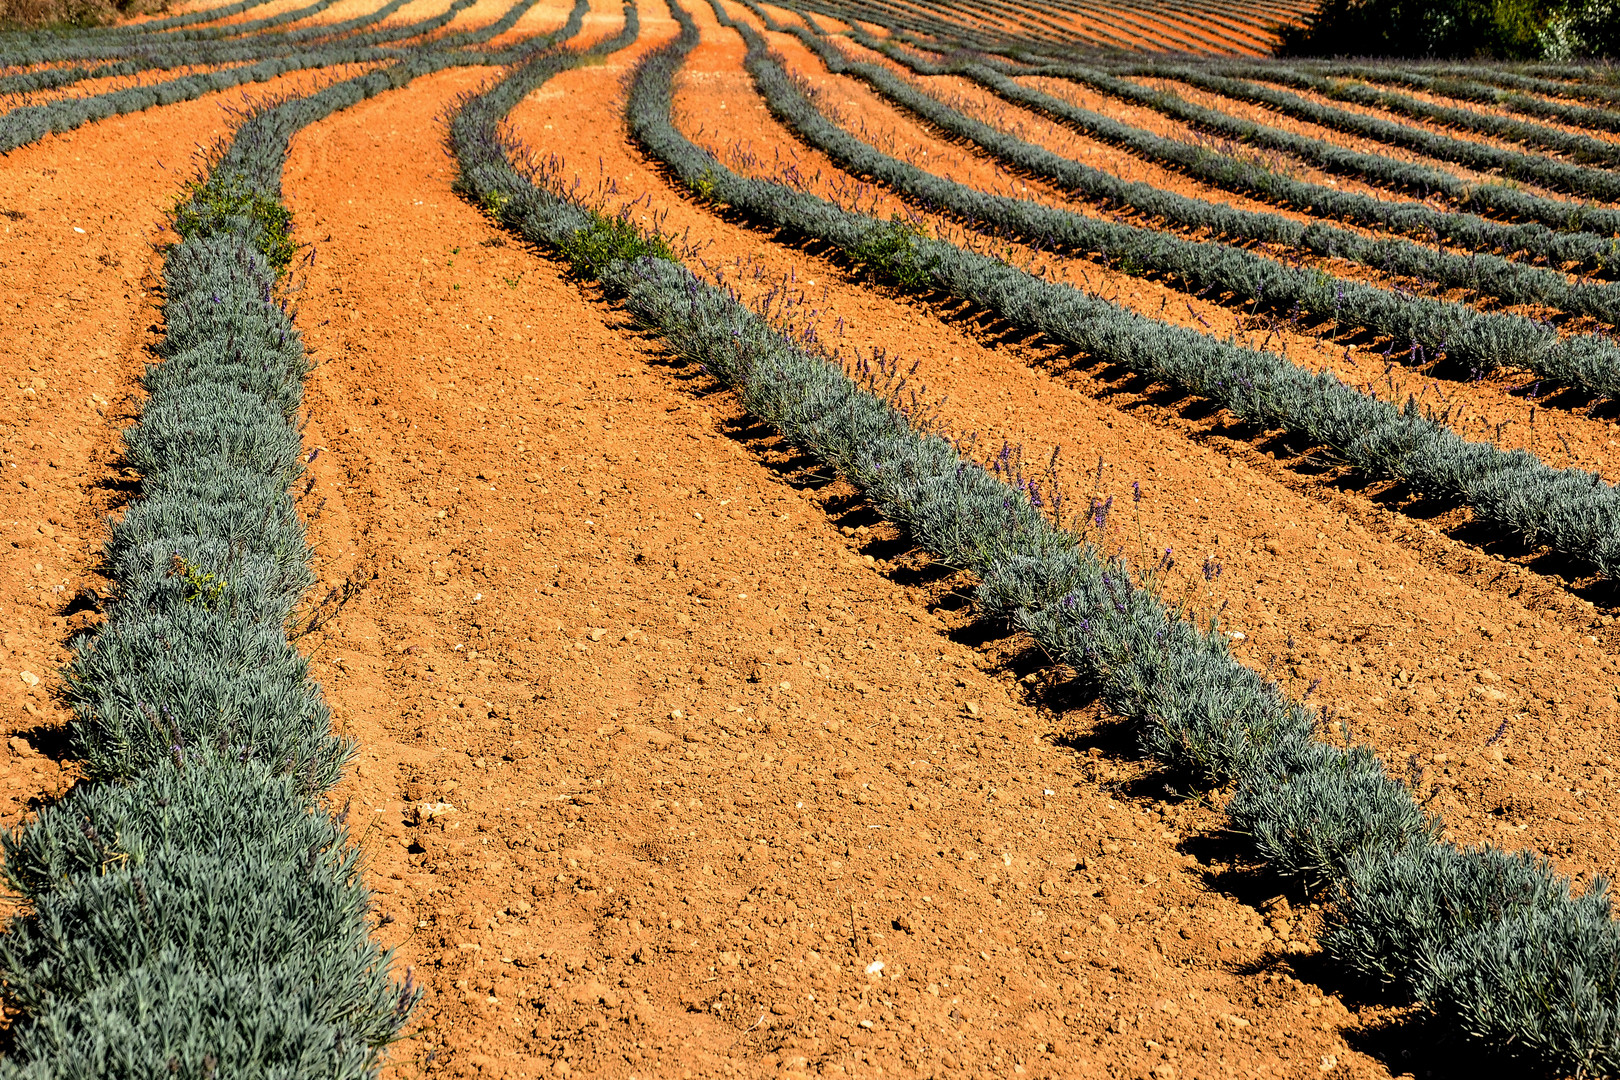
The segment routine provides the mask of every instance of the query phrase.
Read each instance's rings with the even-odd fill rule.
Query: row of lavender
[[[1583,469],[1553,469],[1525,451],[1505,452],[1490,444],[1468,441],[1409,402],[1402,408],[1267,351],[1252,349],[1131,312],[1063,284],[1041,280],[993,260],[889,226],[892,236],[881,246],[866,240],[832,240],[849,251],[881,250],[881,270],[983,307],[1006,321],[1089,355],[1196,394],[1266,428],[1284,428],[1333,449],[1368,476],[1402,478],[1422,493],[1463,502],[1484,520],[1594,564],[1608,577],[1620,569],[1620,492]],[[825,117],[807,100],[751,27],[738,25],[749,46],[745,62],[765,103],[792,131],[850,172],[884,182],[917,202],[1024,235],[1045,237],[1085,229],[1090,240],[1124,239],[1122,252],[1148,259],[1154,251],[1180,251],[1193,267],[1212,245],[1172,247],[1169,239],[1020,200],[985,194],[881,153]],[[775,225],[823,238],[819,200],[799,193],[789,200],[780,185],[742,181],[715,163],[716,175],[726,175],[722,198]],[[702,191],[711,183],[699,171],[683,178]]]
[[[748,409],[812,454],[834,465],[936,559],[977,573],[982,610],[1028,630],[1052,655],[1099,682],[1108,707],[1136,724],[1144,750],[1176,769],[1232,791],[1232,823],[1280,870],[1333,893],[1328,947],[1356,969],[1404,987],[1468,1033],[1576,1072],[1619,1068],[1620,940],[1602,889],[1578,897],[1540,859],[1436,843],[1436,825],[1366,749],[1340,749],[1315,741],[1316,717],[1230,657],[1218,629],[1193,627],[1133,580],[1132,569],[1047,522],[1027,499],[849,378],[837,364],[781,335],[728,291],[706,284],[625,218],[606,218],[523,165],[522,149],[499,128],[510,105],[555,70],[542,63],[464,105],[449,126],[463,191],[507,226],[570,257],[684,358],[732,386]],[[1058,297],[1048,285],[987,258],[896,233],[895,227],[786,187],[736,175],[676,131],[670,119],[673,78],[698,37],[694,22],[671,1],[683,33],[675,43],[646,57],[631,84],[627,113],[633,137],[686,186],[764,226],[827,243],[905,287],[962,292],[968,284],[1036,309],[1055,305],[1103,328],[1099,337],[1124,345],[1144,328],[1089,297]],[[770,77],[755,35],[748,61],[761,82]]]
[[[305,466],[298,415],[308,361],[278,286],[296,250],[279,186],[290,138],[308,124],[445,66],[523,60],[579,30],[587,5],[581,0],[561,33],[507,51],[420,51],[384,68],[260,110],[242,124],[177,206],[173,224],[182,239],[165,255],[166,331],[139,421],[124,434],[128,458],[142,473],[141,492],[112,530],[105,557],[119,592],[99,633],[78,642],[65,679],[87,781],[4,840],[6,877],[26,903],[0,938],[0,970],[15,1017],[0,1075],[32,1078],[116,1076],[358,1078],[374,1075],[420,995],[418,987],[390,976],[390,954],[376,942],[358,850],[323,801],[353,748],[331,731],[329,713],[288,628],[311,578],[304,528],[290,492]],[[456,38],[459,45],[491,37],[515,18]]]
[[[0,92],[57,89],[85,79],[136,75],[146,71],[198,66],[206,69],[161,82],[19,105],[0,115],[0,153],[101,119],[188,100],[294,73],[348,64],[397,65],[427,47],[442,52],[476,47],[510,30],[539,0],[518,0],[495,22],[477,29],[435,36],[478,0],[454,0],[442,11],[408,23],[364,29],[384,20],[409,0],[391,0],[373,11],[341,22],[315,24],[290,33],[271,30],[290,17],[311,18],[326,6],[323,1],[289,14],[220,29],[127,31],[79,42],[78,37],[0,42],[0,63],[29,66],[73,60],[99,60],[95,66],[47,67],[0,77]],[[473,56],[469,62],[509,63],[524,47],[520,45],[498,57]]]

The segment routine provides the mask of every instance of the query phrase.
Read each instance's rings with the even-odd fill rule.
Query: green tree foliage
[[[1485,57],[1510,60],[1559,59],[1616,55],[1620,50],[1620,6],[1612,0],[1324,0],[1304,24],[1280,29],[1278,54],[1297,56],[1319,55],[1458,58]]]
[[[1554,14],[1539,34],[1544,55],[1547,60],[1562,61],[1593,57],[1620,58],[1620,4],[1612,0],[1579,0],[1565,5]]]

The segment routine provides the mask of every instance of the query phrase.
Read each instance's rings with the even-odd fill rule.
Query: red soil
[[[73,778],[71,762],[62,758],[59,733],[66,714],[51,696],[68,640],[91,624],[108,583],[95,573],[104,536],[103,515],[125,500],[131,478],[118,468],[119,430],[134,416],[138,376],[162,318],[158,302],[160,261],[154,253],[163,220],[192,173],[192,155],[231,130],[227,108],[241,106],[246,90],[113,119],[13,151],[0,172],[0,306],[0,351],[7,377],[2,385],[7,414],[0,428],[0,522],[11,557],[0,580],[0,701],[4,701],[5,783],[0,786],[0,824],[14,825],[37,797],[59,794]],[[252,87],[252,94],[290,90],[300,82],[292,77]]]
[[[1104,716],[1026,650],[971,619],[965,581],[928,567],[843,484],[797,458],[554,261],[498,231],[452,192],[436,118],[490,73],[453,70],[339,113],[296,138],[284,185],[299,235],[317,254],[297,283],[298,320],[317,362],[305,404],[315,486],[304,502],[324,586],[353,596],[307,644],[338,723],[362,748],[337,801],[351,800],[389,942],[429,991],[388,1072],[393,1076],[1384,1076],[1439,1067],[1399,1012],[1354,996],[1318,956],[1315,906],[1245,864],[1210,806],[1170,798]],[[1173,548],[1204,608],[1227,601],[1238,654],[1316,696],[1443,812],[1455,839],[1535,846],[1581,877],[1617,871],[1614,623],[1531,552],[1481,549],[1458,515],[1425,521],[1391,493],[1322,477],[1277,442],[943,310],[874,287],[842,268],[720,217],[668,185],[624,136],[619,85],[634,57],[674,35],[671,21],[649,6],[636,49],[556,78],[513,114],[520,135],[705,243],[701,256],[753,297],[789,274],[840,347],[916,359],[951,431],[1022,444],[1034,459],[1061,443],[1071,496],[1144,490],[1139,519],[1119,512],[1108,542],[1133,553]],[[153,228],[186,177],[186,157],[224,129],[218,100],[109,121],[14,153],[0,179],[5,244],[0,345],[8,360],[0,513],[14,556],[0,574],[0,685],[7,687],[4,824],[73,781],[52,689],[69,633],[94,621],[99,519],[128,493],[115,455],[155,326]],[[740,73],[741,44],[696,7],[705,35],[680,100],[718,139],[792,150]],[[1239,316],[1140,279],[1087,267],[1094,286],[1143,312],[1235,332]],[[1540,419],[1607,470],[1615,427],[1555,410]],[[983,163],[861,98],[858,113],[982,179]],[[1376,362],[1299,334],[1289,354],[1364,377]],[[1454,389],[1480,411],[1524,409],[1500,384]],[[525,25],[556,26],[569,5],[551,0]],[[1225,568],[1207,593],[1194,568],[1208,554]],[[617,31],[616,9],[587,22],[587,39]]]
[[[1313,991],[1267,974],[1237,975],[1224,960],[1263,956],[1260,913],[1196,885],[1205,868],[1178,852],[1160,817],[1112,800],[1079,777],[1118,769],[1055,744],[1055,728],[1012,673],[949,635],[966,622],[937,586],[905,585],[907,560],[870,566],[866,531],[845,539],[827,514],[864,525],[845,492],[786,469],[778,450],[739,429],[734,409],[614,326],[621,318],[501,238],[449,193],[443,160],[403,133],[470,80],[451,74],[342,115],[300,140],[287,180],[296,214],[327,242],[300,304],[322,367],[312,383],[310,442],[328,449],[316,496],[329,500],[316,529],[328,575],[370,582],[317,653],[337,716],[364,747],[355,804],[380,810],[365,838],[404,959],[425,973],[434,992],[398,1060],[531,1075],[558,1058],[589,1074],[714,1075],[812,1063],[823,1072],[970,1067],[1086,1076],[1107,1064],[1145,1071],[1171,1061],[1353,1058],[1337,1034],[1300,1028],[1293,1008]],[[547,113],[559,150],[618,141],[602,117]],[[618,63],[561,77],[565,99],[613,92]],[[381,176],[363,163],[380,149],[401,166]],[[1277,924],[1296,936],[1301,917],[1283,912]]]
[[[1440,392],[1453,407],[1452,422],[1474,439],[1490,439],[1514,448],[1522,446],[1560,465],[1578,464],[1602,473],[1612,481],[1620,477],[1607,463],[1614,427],[1570,410],[1540,408],[1532,425],[1529,402],[1511,393],[1530,380],[1523,372],[1504,372],[1491,379],[1472,383],[1438,382],[1388,362],[1385,342],[1363,343],[1349,348],[1326,333],[1308,333],[1268,320],[1249,320],[1241,310],[1085,261],[1025,254],[1031,262],[1150,316],[1221,336],[1237,335],[1255,344],[1266,344],[1314,370],[1330,370],[1354,385],[1376,384],[1382,395],[1404,401],[1409,393],[1434,402]],[[890,106],[854,78],[830,76],[796,38],[777,34],[772,40],[794,71],[819,92],[826,106],[837,109],[842,122],[878,146],[931,171],[985,189],[1037,200],[1094,215],[1133,221],[1131,215],[1103,214],[1038,182],[1009,176],[980,154],[935,137],[929,129]],[[771,173],[775,160],[793,160],[801,176],[838,176],[838,169],[822,156],[799,144],[767,114],[744,72],[726,64],[708,65],[698,58],[691,66],[676,103],[695,137],[725,158],[728,147],[747,147],[763,165],[741,171]],[[1016,128],[1023,136],[1046,135],[1054,149],[1131,178],[1134,170],[1120,167],[1110,148],[1066,142],[1039,118],[1011,110],[992,114],[999,126]],[[1304,260],[1347,278],[1389,284],[1383,275],[1347,260]],[[1221,194],[1159,169],[1152,180],[1182,193],[1217,200]],[[872,211],[881,217],[906,210],[900,201],[884,196]],[[930,217],[933,228],[960,241],[967,238],[948,221]],[[811,185],[823,196],[838,196],[832,184]],[[706,107],[723,86],[719,109]],[[1277,257],[1298,258],[1290,251],[1278,250]],[[939,92],[939,82],[927,80],[930,89]],[[1458,289],[1447,298],[1466,299]],[[740,56],[740,41],[730,35]]]

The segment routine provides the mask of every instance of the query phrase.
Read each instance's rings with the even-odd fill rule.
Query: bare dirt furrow
[[[1055,377],[1017,365],[1018,352],[987,350],[970,323],[938,328],[922,308],[900,299],[895,309],[851,280],[835,286],[835,270],[797,271],[826,336],[842,325],[850,347],[876,345],[923,363],[915,379],[951,397],[943,412],[954,431],[1023,443],[1033,460],[1059,442],[1069,447],[1070,493],[1091,494],[1080,474],[1098,453],[1106,462],[1104,491],[1126,509],[1133,480],[1146,487],[1141,539],[1130,513],[1114,515],[1115,545],[1134,556],[1173,547],[1193,581],[1206,554],[1222,562],[1231,628],[1245,635],[1237,649],[1260,669],[1275,663],[1300,692],[1320,678],[1319,700],[1347,722],[1350,736],[1371,741],[1399,771],[1409,766],[1461,837],[1527,844],[1567,856],[1570,871],[1607,871],[1617,861],[1608,839],[1582,827],[1612,815],[1613,789],[1581,786],[1613,762],[1607,719],[1614,707],[1614,667],[1595,640],[1600,621],[1590,605],[1436,535],[1430,526],[1329,486],[1298,481],[1272,460],[1286,451],[1247,445],[1252,435],[1182,416],[1177,401],[1119,388],[1057,362]],[[620,186],[626,197],[642,197],[674,226],[713,240],[703,257],[712,264],[738,258],[744,288],[767,253],[742,235],[728,244],[718,223],[704,224],[665,188],[626,163]],[[1521,819],[1503,789],[1522,783],[1542,807]],[[726,57],[712,46],[693,61],[696,72]],[[1130,417],[1091,403],[1098,398],[1132,406]],[[1551,678],[1544,657],[1560,656],[1559,675]],[[518,113],[520,130],[535,131],[534,117]],[[1563,680],[1584,679],[1579,691]]]
[[[1173,92],[1197,104],[1234,116],[1363,153],[1378,155],[1392,160],[1406,162],[1482,183],[1502,183],[1497,175],[1428,156],[1420,152],[1289,116],[1266,107],[1200,89],[1175,80],[1144,78],[1133,80],[1155,90]],[[1516,185],[1543,198],[1579,203],[1567,193],[1526,182],[1514,180]],[[1326,102],[1322,103],[1339,107],[1354,108],[1339,102]],[[1309,97],[1308,92],[1290,91]]]
[[[330,702],[363,749],[352,794],[390,923],[382,931],[430,987],[417,1034],[398,1049],[396,1073],[648,1075],[953,1073],[1132,1074],[1197,1062],[1241,1074],[1278,1061],[1372,1076],[1384,1070],[1343,1041],[1348,1010],[1275,965],[1311,914],[1209,891],[1207,866],[1175,849],[1185,808],[1112,798],[1089,780],[1115,768],[1063,745],[1011,671],[976,649],[947,585],[861,552],[875,524],[843,490],[781,452],[690,372],[677,370],[551,264],[513,246],[449,193],[447,163],[405,123],[430,120],[469,78],[451,73],[341,114],[298,139],[286,182],[300,228],[323,243],[299,306],[320,366],[308,397],[323,572],[360,590],[312,644]],[[527,101],[519,124],[537,148],[600,155],[614,174],[630,159],[608,109],[582,115],[565,102],[614,100],[623,60],[560,76],[562,98]]]
[[[1572,393],[1544,394],[1542,386],[1526,373],[1504,370],[1484,379],[1437,378],[1409,369],[1386,341],[1267,316],[1254,317],[1240,308],[1083,259],[1023,252],[1021,258],[1044,265],[1066,280],[1175,325],[1274,349],[1311,370],[1330,371],[1355,386],[1372,386],[1381,397],[1402,402],[1410,395],[1448,411],[1451,425],[1470,438],[1529,450],[1558,467],[1575,465],[1597,471],[1612,483],[1620,476],[1608,463],[1616,428],[1606,410],[1588,416],[1591,398]],[[1102,213],[1034,181],[1008,174],[983,155],[935,136],[931,130],[886,103],[856,79],[832,75],[793,37],[777,34],[772,42],[844,126],[881,148],[931,171],[979,187],[1095,215],[1133,222],[1129,215]],[[781,180],[801,180],[823,195],[848,201],[850,188],[835,164],[799,143],[767,114],[743,71],[694,67],[678,104],[695,137],[740,171]],[[1403,288],[1415,285],[1344,260],[1316,260],[1312,263],[1349,279]],[[915,213],[881,190],[870,211],[881,216]],[[938,233],[965,241],[961,228],[936,216],[924,217]],[[726,87],[720,110],[704,108],[710,88]],[[1289,249],[1258,246],[1277,258],[1297,258]],[[1464,290],[1454,289],[1438,295],[1456,301],[1472,300]],[[1435,524],[1452,528],[1464,519],[1453,516]],[[1523,309],[1520,313],[1544,318],[1542,309]],[[776,165],[791,160],[791,171]],[[1138,215],[1134,223],[1152,225]]]

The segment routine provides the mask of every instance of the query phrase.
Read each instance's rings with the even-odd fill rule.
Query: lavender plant
[[[959,455],[950,443],[915,429],[888,402],[864,389],[827,358],[802,349],[725,291],[670,260],[642,257],[609,262],[597,270],[602,284],[678,355],[701,364],[792,441],[842,470],[882,512],[907,526],[921,548],[979,575],[981,608],[1028,630],[1048,653],[1098,682],[1105,702],[1137,727],[1145,749],[1213,784],[1232,784],[1231,819],[1280,868],[1319,886],[1351,890],[1370,879],[1360,868],[1401,853],[1441,851],[1455,877],[1489,882],[1501,856],[1435,843],[1437,827],[1365,749],[1341,749],[1314,741],[1315,716],[1230,656],[1217,626],[1195,628],[1134,580],[1130,568],[1054,525],[1019,491]],[[1475,918],[1432,905],[1427,923],[1389,925],[1404,909],[1368,903],[1355,935],[1380,962],[1397,962],[1399,949],[1431,960],[1416,993],[1444,1018],[1501,1050],[1526,1052],[1547,1065],[1603,1071],[1620,1065],[1620,1035],[1607,1021],[1620,994],[1600,973],[1614,971],[1620,939],[1601,888],[1574,899],[1567,882],[1532,862],[1535,901],[1510,910],[1468,892]],[[496,214],[530,240],[554,247],[593,224],[593,213],[558,190],[528,185],[518,149],[498,126],[510,105],[555,69],[536,63],[466,104],[450,122],[447,139],[459,158],[461,191]],[[763,194],[770,186],[736,177],[676,135],[669,122],[670,78],[699,35],[688,14],[671,1],[682,34],[639,66],[628,102],[633,129],[643,141],[689,159],[673,166],[681,177],[708,175],[727,203],[744,188]],[[809,215],[842,246],[859,240],[863,223],[811,197],[779,188],[769,193],[796,206],[799,233]],[[1570,970],[1599,973],[1571,981]]]
[[[1411,399],[1403,407],[1347,386],[1330,375],[1307,372],[1282,357],[1148,318],[1063,284],[1049,281],[948,243],[920,237],[888,254],[888,262],[925,277],[930,288],[981,306],[1010,323],[1200,396],[1264,427],[1292,430],[1333,449],[1370,476],[1399,476],[1425,495],[1464,501],[1479,517],[1595,564],[1608,576],[1620,569],[1620,495],[1595,474],[1579,469],[1554,470],[1524,451],[1505,452],[1490,444],[1471,442],[1419,410]],[[667,53],[649,59],[626,104],[631,133],[686,185],[702,178],[713,200],[737,209],[763,225],[827,243],[850,254],[893,226],[775,183],[738,176],[675,130],[669,119],[669,87],[676,63]],[[766,101],[797,133],[814,132],[816,146],[829,149],[867,176],[912,169],[871,149],[821,116],[768,54],[759,35],[743,27],[750,49],[744,60]],[[930,191],[947,192],[949,182],[934,178]]]
[[[303,472],[298,412],[308,360],[277,283],[289,239],[279,180],[292,134],[335,111],[451,64],[525,57],[547,41],[499,52],[423,51],[396,65],[261,108],[245,119],[182,198],[172,222],[181,238],[165,256],[166,333],[144,381],[150,396],[125,439],[129,460],[143,472],[140,493],[111,531],[106,560],[119,591],[99,632],[77,642],[64,687],[76,714],[71,733],[89,781],[4,839],[6,875],[26,903],[0,937],[0,973],[14,1014],[0,1077],[253,1076],[362,1078],[376,1075],[383,1050],[408,1019],[421,990],[390,975],[391,955],[371,937],[370,901],[344,823],[320,805],[353,749],[331,730],[329,712],[286,628],[311,581],[311,552],[290,489]],[[577,33],[587,6],[580,0],[560,35]],[[454,36],[463,46],[499,30]]]

